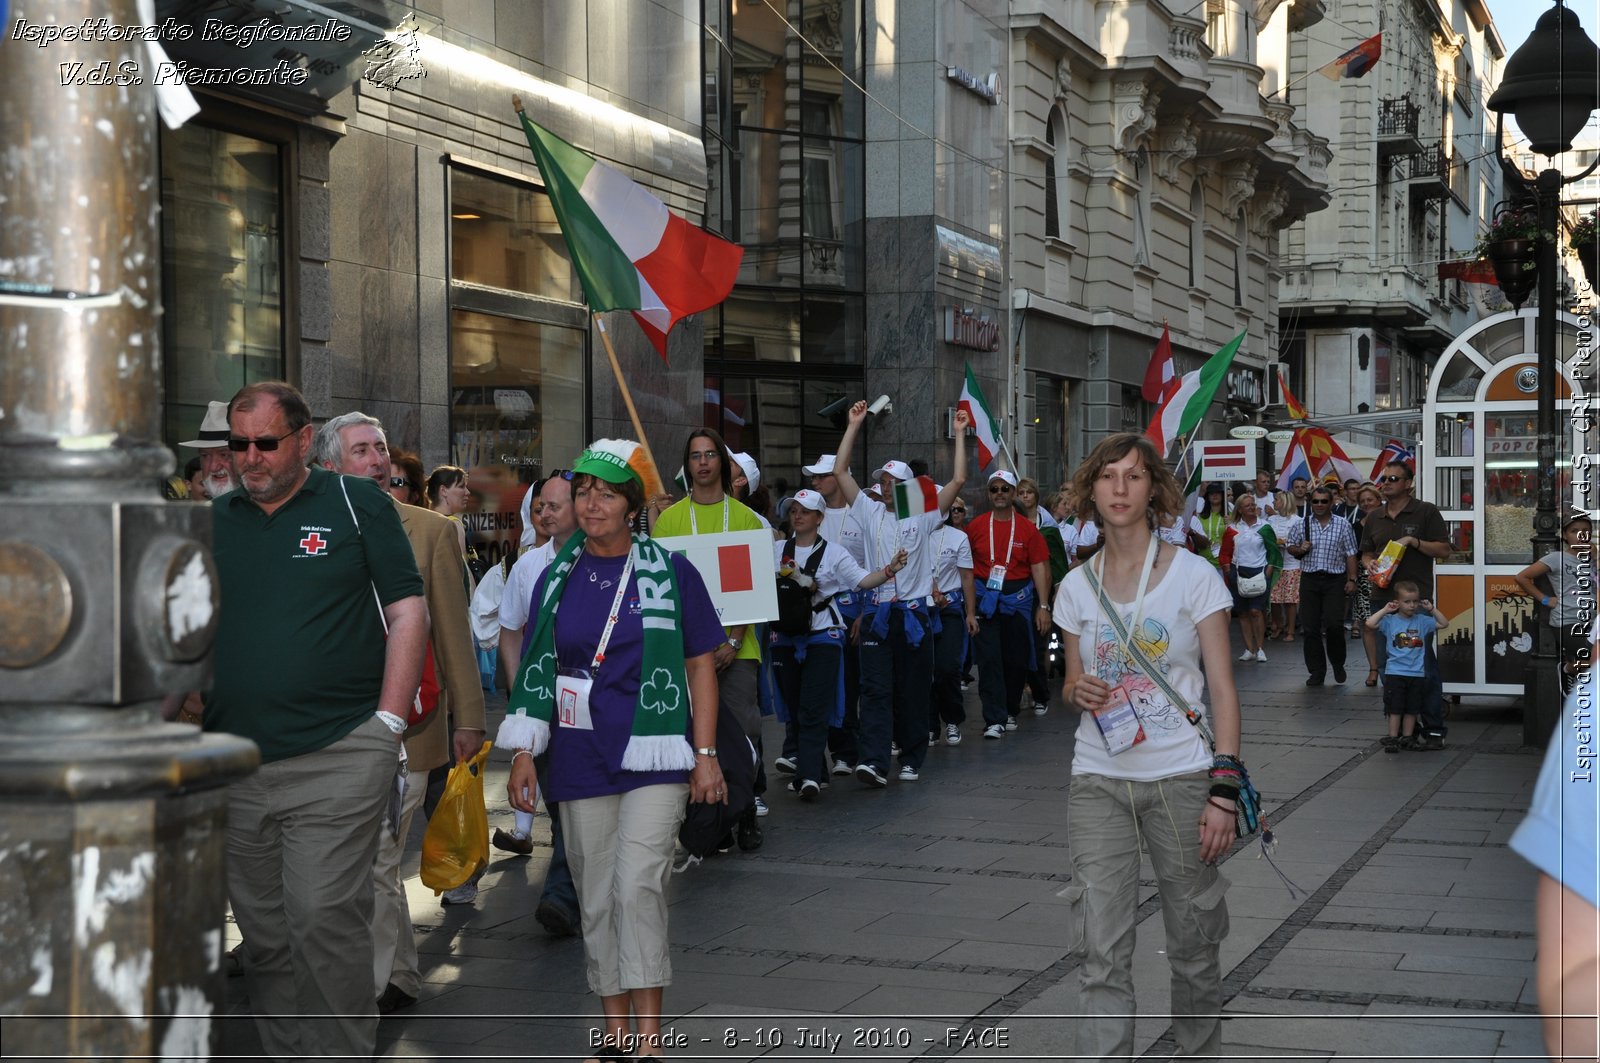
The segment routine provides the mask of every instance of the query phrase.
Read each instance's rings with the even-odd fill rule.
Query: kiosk
[[[1453,622],[1439,639],[1438,656],[1444,691],[1450,694],[1522,694],[1524,669],[1534,648],[1536,613],[1534,602],[1520,591],[1511,577],[1532,561],[1533,520],[1537,502],[1536,397],[1539,387],[1535,337],[1537,309],[1529,308],[1488,317],[1460,335],[1444,352],[1431,375],[1424,410],[1418,495],[1438,506],[1451,531],[1452,553],[1435,564],[1437,605]],[[1590,319],[1582,319],[1586,343],[1578,345],[1580,318],[1560,312],[1557,327],[1557,496],[1560,506],[1573,502],[1573,455],[1595,453],[1592,424],[1587,439],[1572,415],[1575,398],[1582,408],[1595,397]]]

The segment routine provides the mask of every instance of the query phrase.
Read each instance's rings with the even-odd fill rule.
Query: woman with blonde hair
[[[1154,534],[1183,510],[1182,492],[1153,446],[1141,435],[1122,433],[1103,440],[1076,473],[1080,519],[1093,519],[1104,536],[1104,547],[1064,579],[1052,615],[1064,633],[1065,701],[1081,712],[1071,771],[1068,831],[1073,884],[1061,893],[1069,902],[1074,951],[1081,955],[1077,1059],[1127,1059],[1133,1054],[1135,1013],[1133,967],[1141,846],[1148,852],[1161,900],[1172,979],[1172,1028],[1181,1056],[1219,1057],[1222,995],[1219,947],[1229,928],[1224,879],[1214,865],[1235,840],[1236,799],[1244,771],[1239,759],[1240,717],[1229,652],[1227,588],[1208,562]]]
[[[1289,491],[1278,490],[1274,497],[1274,512],[1268,519],[1282,552],[1282,568],[1270,590],[1271,622],[1267,638],[1275,637],[1286,642],[1295,641],[1301,567],[1299,546],[1304,543],[1304,517],[1298,513],[1293,495]]]

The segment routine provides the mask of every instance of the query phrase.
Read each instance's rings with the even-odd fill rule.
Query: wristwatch
[[[709,747],[699,747],[692,750],[696,755],[707,756],[713,758],[718,756],[717,747],[711,746]]]
[[[737,638],[730,638],[725,641],[727,641],[727,645],[737,651],[742,647],[742,640]]]

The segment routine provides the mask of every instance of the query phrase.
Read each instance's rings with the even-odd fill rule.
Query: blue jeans
[[[1069,901],[1068,920],[1073,952],[1081,957],[1075,1058],[1127,1060],[1133,1052],[1135,1003],[1133,967],[1141,840],[1148,851],[1161,900],[1171,978],[1172,1029],[1182,1057],[1219,1055],[1222,999],[1220,944],[1230,928],[1224,894],[1229,882],[1214,867],[1200,862],[1196,826],[1210,790],[1207,772],[1200,771],[1149,782],[1137,782],[1090,774],[1073,774],[1070,785],[1068,833],[1074,883],[1059,894]]]
[[[891,759],[891,741],[900,747],[900,763],[919,771],[927,754],[927,695],[929,678],[933,670],[933,636],[928,630],[916,648],[906,641],[903,613],[897,609],[890,611],[888,635],[881,639],[864,622],[861,632],[860,662],[861,678],[859,736],[860,761],[887,775]]]

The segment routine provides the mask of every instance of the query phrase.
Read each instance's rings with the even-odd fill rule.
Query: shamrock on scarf
[[[674,681],[670,671],[664,668],[656,668],[641,688],[641,704],[645,709],[654,711],[661,716],[677,711],[682,698],[682,691]]]

